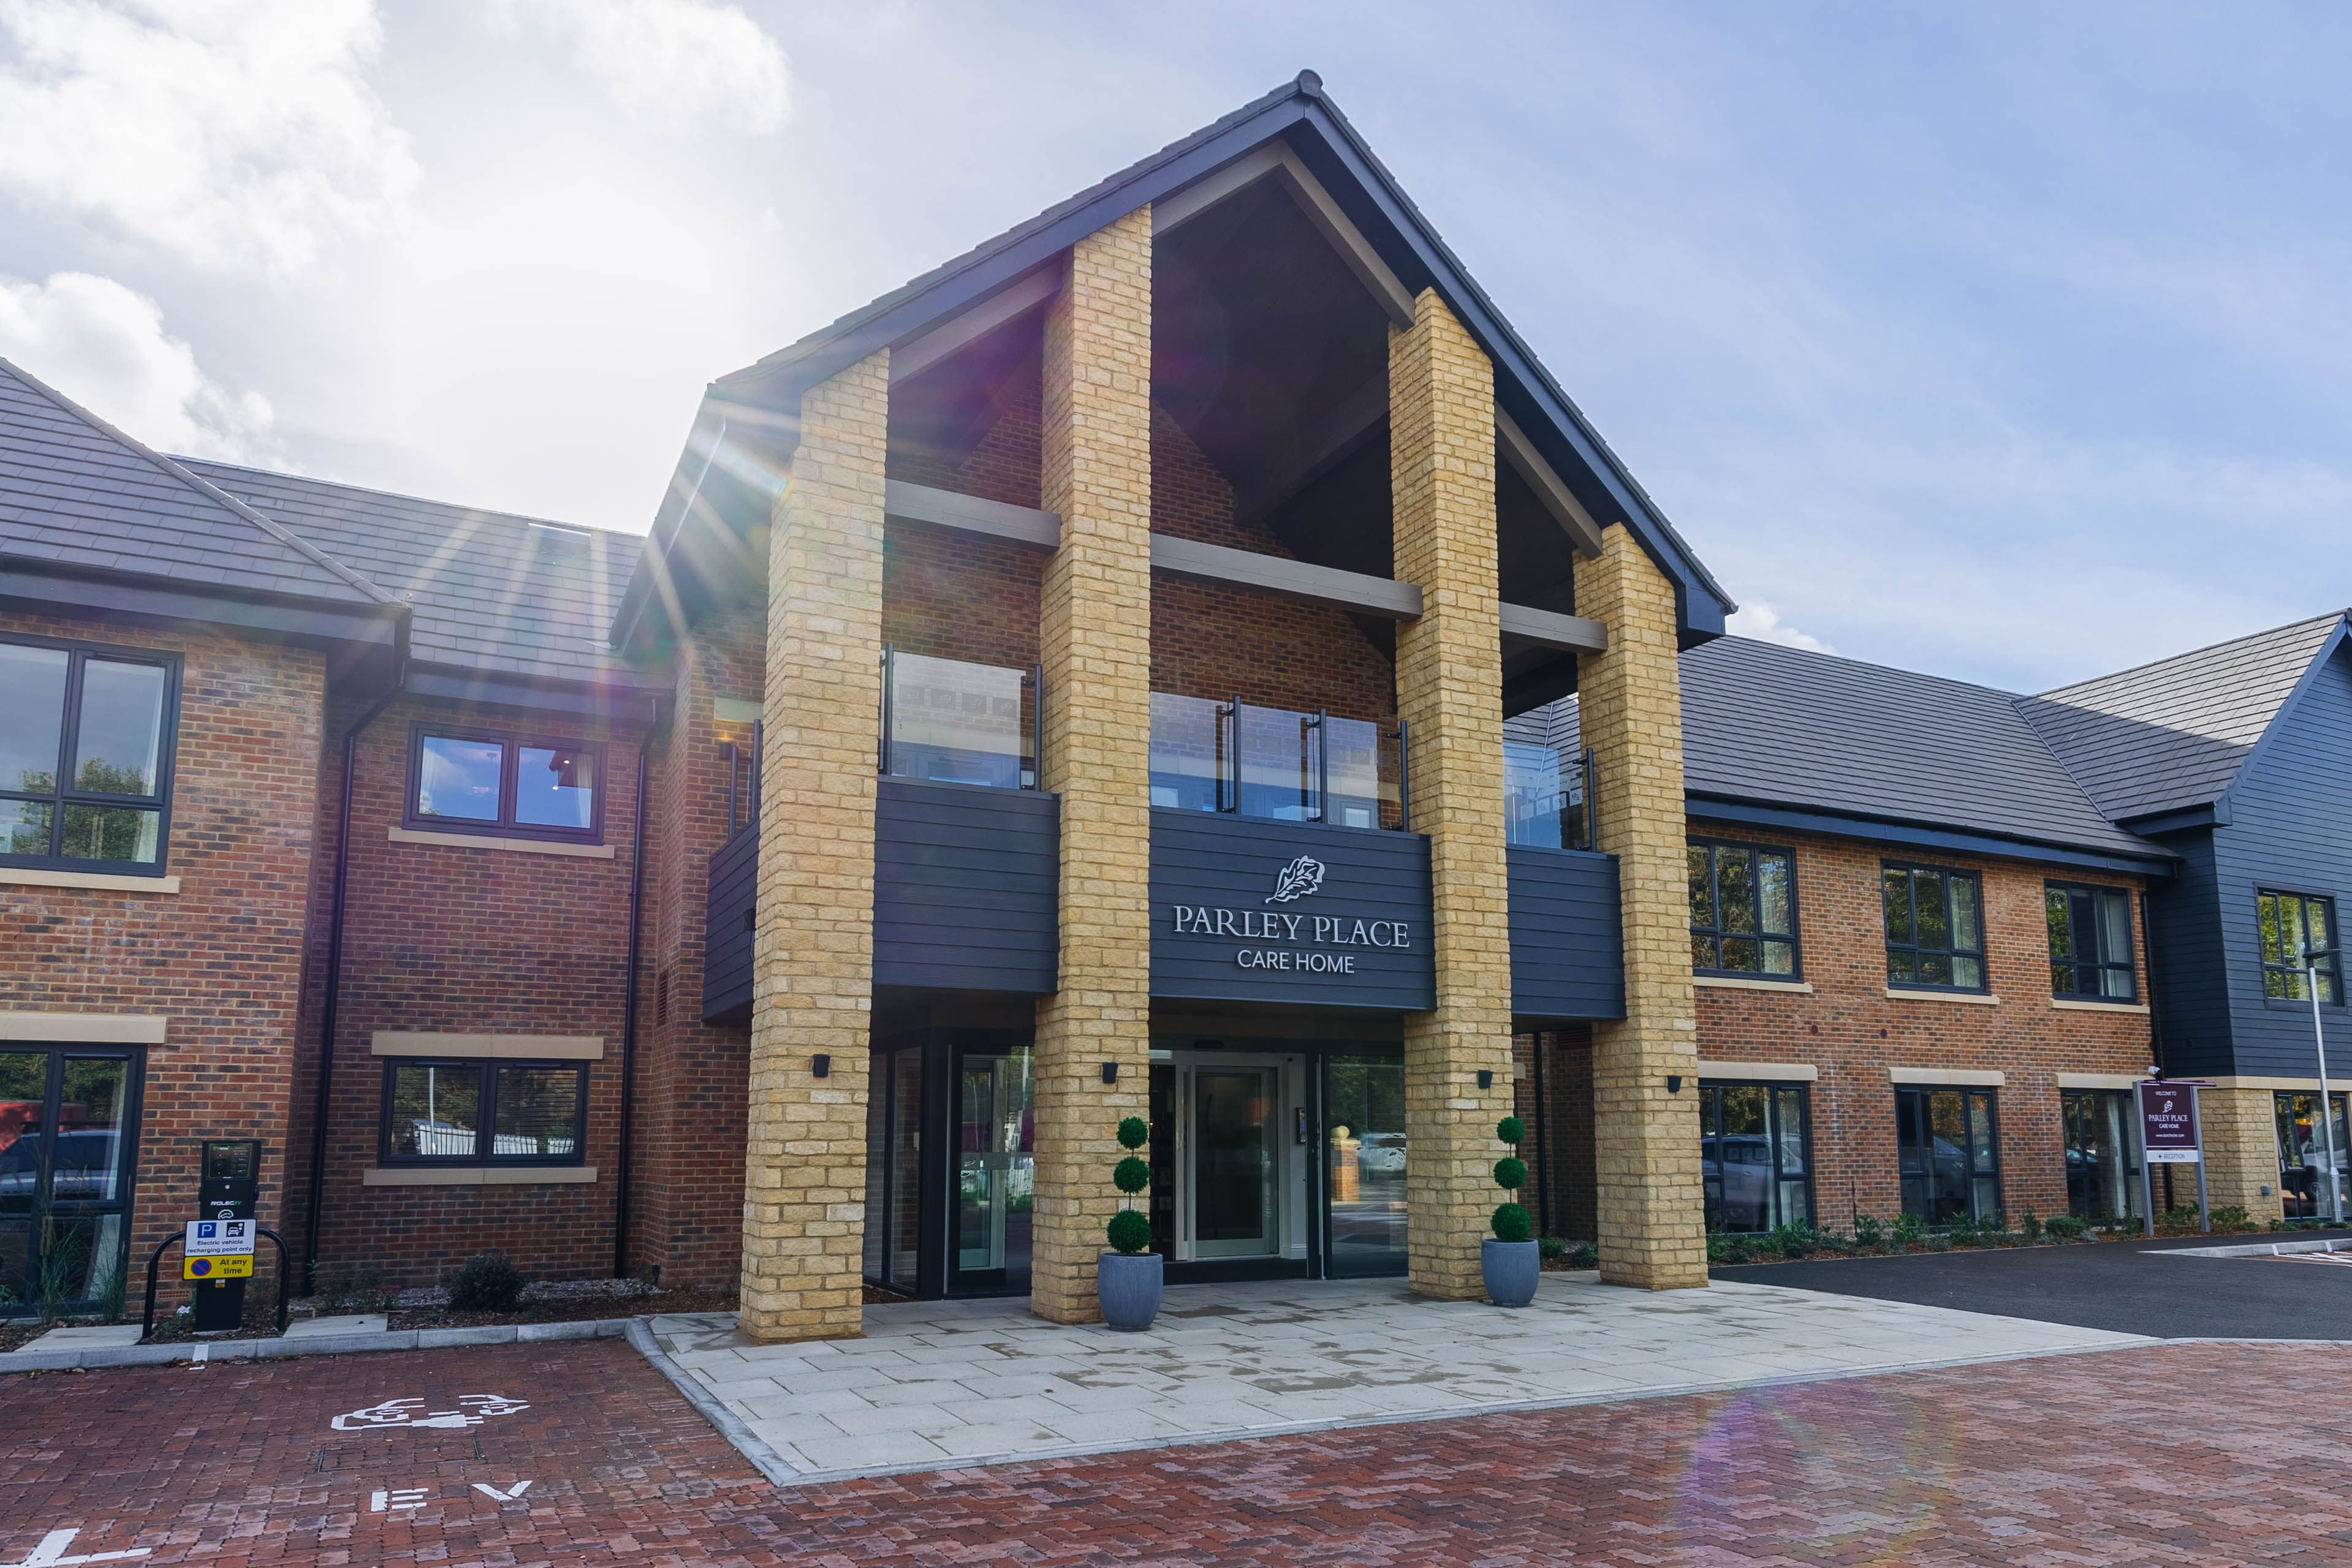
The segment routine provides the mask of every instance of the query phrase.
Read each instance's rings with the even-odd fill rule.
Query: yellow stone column
[[[1409,1275],[1414,1291],[1445,1300],[1483,1296],[1480,1246],[1503,1192],[1492,1184],[1492,1164],[1507,1153],[1493,1127],[1512,1107],[1509,952],[1506,883],[1493,379],[1489,360],[1433,289],[1416,299],[1414,326],[1390,335],[1394,576],[1423,588],[1424,613],[1399,627],[1395,668],[1398,713],[1409,727],[1412,827],[1431,837],[1436,1008],[1404,1021]],[[1492,1071],[1491,1088],[1478,1088],[1478,1071]]]
[[[2274,1090],[2270,1088],[2217,1087],[2199,1091],[2199,1111],[2206,1167],[2208,1202],[2211,1207],[2240,1207],[2260,1223],[2284,1216],[2282,1195]],[[2174,1193],[2181,1203],[2194,1205],[2196,1167],[2175,1166]],[[2165,1202],[2163,1177],[2166,1166],[2155,1166],[2155,1200],[2160,1211]],[[2316,1078],[2301,1085],[2304,1092],[2316,1094]],[[2319,1186],[2320,1213],[2326,1213],[2324,1183]],[[2333,1080],[2330,1091],[2341,1092]]]
[[[1618,858],[1627,1017],[1594,1023],[1593,1091],[1598,1242],[1603,1281],[1654,1290],[1704,1286],[1707,1280],[1696,1107],[1697,1037],[1690,961],[1685,818],[1675,598],[1672,585],[1622,524],[1612,524],[1599,559],[1577,560],[1576,612],[1606,624],[1609,651],[1579,659],[1580,739],[1594,758],[1598,847]],[[1668,1077],[1679,1077],[1679,1093],[1669,1092]]]
[[[759,884],[750,1068],[740,1327],[763,1342],[845,1336],[861,1333],[866,1092],[871,1006],[873,881],[888,374],[886,350],[814,386],[802,398],[802,435],[786,486],[774,506],[770,551]],[[814,1076],[816,1056],[829,1057],[828,1076]]]
[[[1041,737],[1041,784],[1060,800],[1060,957],[1058,992],[1038,1003],[1034,1063],[1034,1192],[1031,1302],[1034,1314],[1062,1323],[1098,1319],[1095,1267],[1118,1197],[1109,1176],[1121,1152],[1113,1134],[1121,1117],[1148,1115],[1150,985],[1149,842],[1151,218],[1147,207],[1076,243],[1045,329],[1042,506],[1062,516],[1062,544],[1045,570],[1039,629],[1046,701]],[[1118,1063],[1118,1083],[1102,1082],[1102,1063]]]

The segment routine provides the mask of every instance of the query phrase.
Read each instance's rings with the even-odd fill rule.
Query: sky
[[[0,0],[0,352],[160,448],[615,529],[648,526],[704,386],[1309,68],[1742,607],[1734,630],[2021,691],[2048,687],[2352,603],[2352,97],[2341,89],[2352,10],[2318,5],[1340,5],[771,4],[750,0]]]

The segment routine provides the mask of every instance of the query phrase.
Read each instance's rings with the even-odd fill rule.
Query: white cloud
[[[275,412],[257,392],[232,393],[204,373],[187,342],[166,335],[157,302],[110,279],[82,273],[58,273],[41,284],[0,277],[0,354],[149,446],[169,453],[275,465],[278,463],[271,438]]]
[[[1768,602],[1757,601],[1745,603],[1727,620],[1727,628],[1733,634],[1815,653],[1834,653],[1835,649],[1821,639],[1782,622],[1776,609]]]
[[[631,114],[682,120],[707,118],[764,134],[780,129],[791,110],[787,61],[782,48],[740,8],[703,0],[501,0],[493,15],[509,31],[526,24],[565,45],[573,61]]]
[[[67,208],[204,267],[299,271],[333,237],[372,235],[399,224],[420,174],[406,141],[363,76],[382,41],[371,0],[126,0],[115,6],[87,0],[0,0],[0,183],[25,199]]]

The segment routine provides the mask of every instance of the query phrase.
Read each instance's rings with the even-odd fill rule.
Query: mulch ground
[[[787,1490],[769,1488],[625,1345],[608,1341],[16,1377],[0,1441],[0,1563],[22,1563],[52,1530],[78,1531],[45,1559],[145,1546],[148,1563],[221,1564],[2214,1564],[2352,1562],[2352,1348],[2185,1344],[1537,1414],[1471,1418]],[[451,1424],[337,1431],[333,1419],[404,1398],[403,1412]]]

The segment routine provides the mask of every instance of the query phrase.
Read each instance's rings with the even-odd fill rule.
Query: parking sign
[[[251,1256],[255,1250],[256,1233],[254,1222],[248,1218],[187,1221],[184,1252],[188,1258],[211,1257]]]

